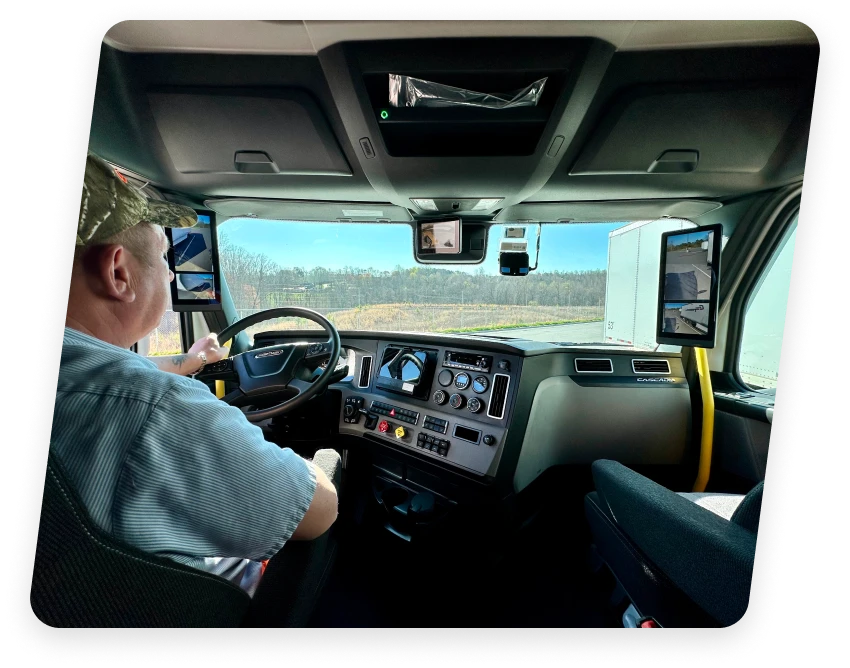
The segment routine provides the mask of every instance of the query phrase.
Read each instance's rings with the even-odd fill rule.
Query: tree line
[[[298,305],[320,308],[347,308],[377,304],[487,304],[533,306],[599,306],[605,303],[606,270],[574,271],[537,271],[526,277],[505,277],[489,274],[481,267],[472,273],[422,265],[410,267],[397,266],[391,270],[380,270],[370,267],[347,266],[337,270],[320,267],[310,269],[282,266],[263,253],[253,253],[233,242],[223,233],[218,241],[221,267],[237,309],[261,309],[289,305]]]

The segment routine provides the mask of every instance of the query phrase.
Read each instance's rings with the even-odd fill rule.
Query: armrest
[[[748,605],[756,542],[755,534],[722,518],[616,462],[601,459],[593,464],[592,472],[600,500],[620,528],[629,538],[668,578],[671,582],[707,612],[724,625],[734,624],[745,614]]]
[[[340,455],[336,450],[330,449],[322,449],[317,450],[312,460],[315,466],[321,469],[338,490],[340,485],[342,468]]]

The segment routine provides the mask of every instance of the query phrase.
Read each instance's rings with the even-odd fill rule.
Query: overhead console
[[[394,445],[414,450],[426,456],[480,475],[494,475],[505,442],[522,362],[519,356],[447,347],[378,341],[376,360],[368,356],[361,359],[355,375],[358,387],[344,391],[340,432],[360,436],[366,435]]]
[[[381,42],[351,45],[351,52],[358,66],[372,116],[376,121],[388,155],[396,157],[526,156],[533,154],[559,99],[571,82],[570,78],[586,48],[586,40],[514,39],[510,40],[489,39],[485,40],[429,40],[425,42]],[[546,79],[539,101],[533,106],[504,109],[492,109],[469,106],[448,108],[396,107],[389,103],[389,78],[391,74],[406,75],[455,88],[485,93],[505,93],[526,87],[542,79]]]
[[[574,119],[582,117],[592,97],[588,94],[598,83],[614,47],[590,38],[511,38],[395,40],[334,44],[318,54],[347,133],[355,147],[362,169],[381,198],[402,206],[418,198],[485,198],[493,204],[473,213],[484,217],[516,199],[520,190],[538,189],[557,166],[557,160],[576,130]],[[390,102],[390,75],[404,75],[448,86],[483,93],[507,94],[545,79],[545,84],[534,106],[497,109],[466,106],[445,107],[393,106]],[[428,214],[428,210],[415,206],[414,212]]]

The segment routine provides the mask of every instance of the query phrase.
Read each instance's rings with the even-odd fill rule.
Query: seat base
[[[662,572],[643,555],[618,528],[614,520],[606,511],[596,492],[592,492],[585,497],[585,513],[593,535],[597,552],[626,592],[630,600],[641,615],[653,616],[664,627],[718,627],[718,623],[714,620],[664,576]]]

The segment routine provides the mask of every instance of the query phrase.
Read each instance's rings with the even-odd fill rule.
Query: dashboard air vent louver
[[[575,368],[577,373],[613,373],[613,367],[611,359],[597,358],[575,358]]]
[[[360,388],[364,388],[368,387],[371,373],[372,360],[372,356],[364,356],[361,361],[361,365],[358,386]]]
[[[670,374],[671,372],[668,360],[664,359],[632,359],[632,367],[635,374]]]
[[[510,376],[503,374],[495,374],[493,381],[493,386],[487,411],[487,415],[492,418],[499,419],[504,418],[510,381]]]

